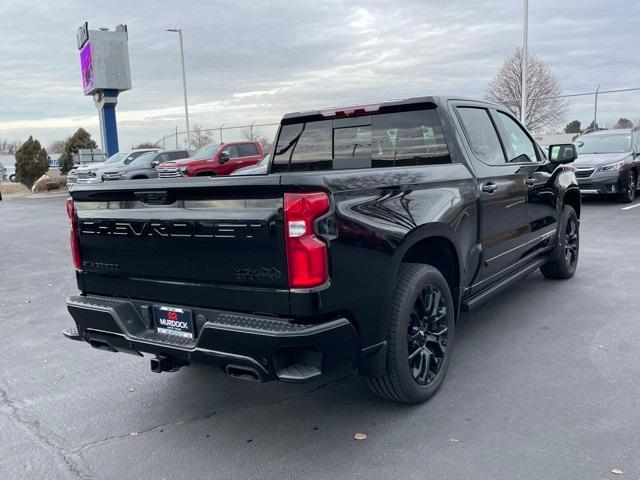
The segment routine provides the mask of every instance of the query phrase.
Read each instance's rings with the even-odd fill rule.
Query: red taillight
[[[380,104],[369,104],[365,105],[361,105],[345,107],[325,109],[321,110],[320,113],[323,117],[328,118],[335,118],[352,117],[364,115],[369,115],[372,113],[378,112],[380,108]]]
[[[82,264],[79,244],[78,221],[73,199],[69,198],[66,201],[67,214],[71,223],[70,240],[71,249],[75,268],[77,270],[81,270]]]
[[[326,243],[315,235],[314,222],[317,218],[329,211],[330,203],[328,195],[322,192],[315,192],[311,193],[285,193],[284,200],[285,234],[289,284],[289,288],[309,288],[323,285],[328,279],[328,259]]]

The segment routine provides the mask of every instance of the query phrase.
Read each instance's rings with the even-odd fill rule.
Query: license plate
[[[191,311],[179,308],[163,306],[154,306],[154,313],[156,329],[159,333],[164,333],[192,339],[194,338],[193,329],[193,323]]]

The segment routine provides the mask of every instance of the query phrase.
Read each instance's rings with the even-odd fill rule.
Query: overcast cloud
[[[92,99],[82,96],[76,31],[86,19],[91,29],[128,24],[133,89],[120,95],[118,114],[121,149],[146,140],[156,140],[177,127],[184,129],[182,94],[177,35],[165,31],[169,26],[183,27],[191,121],[207,127],[278,121],[288,111],[411,96],[449,93],[483,98],[489,80],[497,73],[502,62],[522,41],[522,2],[518,0],[437,1],[433,0],[231,1],[208,1],[112,0],[108,2],[3,0],[0,7],[0,138],[25,138],[32,133],[45,143],[68,136],[80,125],[98,136],[97,115]],[[617,0],[530,0],[530,51],[543,59],[554,71],[565,93],[592,91],[599,82],[609,87],[640,86],[638,70],[640,2]],[[619,116],[640,120],[640,92],[601,96],[598,121],[613,123]],[[569,118],[588,123],[592,117],[593,97],[572,99]]]

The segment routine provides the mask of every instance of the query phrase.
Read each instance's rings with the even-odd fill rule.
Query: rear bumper
[[[285,319],[223,311],[185,307],[192,309],[196,334],[196,339],[187,339],[157,332],[154,328],[150,305],[135,301],[93,296],[74,296],[67,300],[68,309],[74,320],[80,337],[96,348],[136,354],[146,353],[169,357],[183,363],[207,363],[219,365],[227,370],[255,372],[255,379],[262,381],[279,380],[296,382],[307,381],[342,367],[353,365],[359,352],[358,336],[352,324],[345,317],[310,325],[297,324]]]

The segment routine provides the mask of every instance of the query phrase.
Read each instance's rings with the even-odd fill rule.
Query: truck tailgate
[[[288,294],[282,211],[283,198],[278,176],[264,176],[259,181],[240,178],[189,179],[166,181],[133,181],[117,187],[80,187],[71,192],[77,213],[82,266],[79,277],[84,292],[89,293],[137,298],[169,304],[233,308],[246,311],[270,308],[275,313],[288,314]]]

